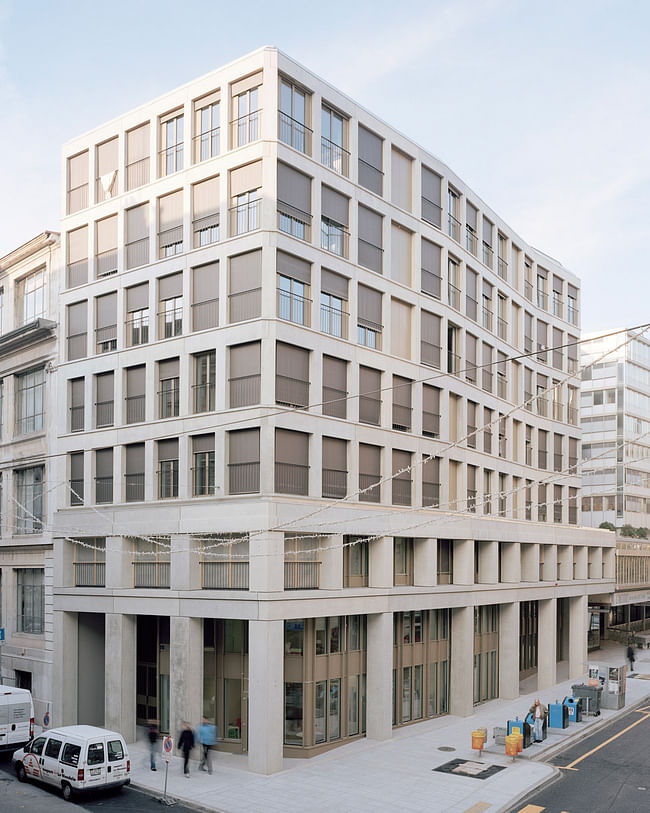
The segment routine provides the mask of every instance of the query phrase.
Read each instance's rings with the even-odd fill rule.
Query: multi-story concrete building
[[[58,359],[57,341],[59,262],[59,234],[54,232],[44,232],[0,259],[0,508],[1,524],[0,547],[0,626],[5,630],[5,644],[0,646],[1,659],[0,681],[31,689],[34,695],[37,718],[40,723],[51,702],[53,639],[52,614],[52,524],[55,505],[52,490],[54,464],[47,441],[55,437],[55,414],[57,402],[53,371]]]
[[[581,355],[584,368],[581,387],[581,423],[583,432],[582,505],[582,522],[596,527],[603,522],[608,522],[617,528],[617,591],[602,607],[609,610],[609,624],[626,630],[645,626],[646,604],[650,599],[650,542],[619,535],[624,525],[647,530],[650,525],[650,338],[647,330],[634,333],[619,333],[585,343]]]
[[[390,738],[392,728],[446,713],[469,715],[477,702],[518,695],[520,676],[537,670],[540,689],[555,683],[557,660],[567,660],[571,676],[584,671],[588,596],[614,588],[613,536],[578,526],[579,456],[577,349],[558,349],[578,336],[579,280],[554,260],[529,246],[443,163],[276,49],[266,47],[64,145],[64,245],[66,277],[59,316],[66,329],[58,372],[59,396],[67,402],[58,422],[58,501],[54,624],[62,645],[57,658],[57,722],[102,722],[135,738],[135,725],[156,717],[164,730],[176,731],[182,718],[216,717],[224,748],[247,753],[252,770],[272,773],[285,755],[310,755],[361,736]]]

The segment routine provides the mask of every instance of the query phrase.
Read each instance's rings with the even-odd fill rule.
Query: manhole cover
[[[448,746],[441,746],[436,749],[445,752],[454,752],[456,749],[454,747]]]
[[[459,759],[455,759],[433,769],[434,771],[465,776],[484,780],[505,769],[505,766],[492,765],[474,761]]]

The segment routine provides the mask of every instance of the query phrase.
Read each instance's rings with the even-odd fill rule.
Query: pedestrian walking
[[[627,649],[627,658],[630,664],[630,672],[634,672],[634,667],[635,657],[634,650],[631,642],[629,642]]]
[[[535,742],[541,742],[543,739],[543,727],[548,711],[544,704],[538,699],[535,700],[529,711],[533,716],[533,738]]]
[[[178,746],[182,752],[184,761],[183,768],[185,778],[190,779],[189,764],[189,759],[190,753],[195,744],[195,739],[194,734],[190,725],[187,721],[183,721],[182,726],[182,730],[178,742]]]
[[[159,729],[156,721],[152,720],[149,724],[148,734],[150,757],[150,767],[151,771],[157,771],[156,762],[157,744],[159,737]]]
[[[198,733],[201,750],[201,758],[199,770],[207,770],[208,774],[212,774],[211,757],[210,751],[212,745],[216,744],[218,737],[217,727],[213,724],[205,717],[203,717]]]

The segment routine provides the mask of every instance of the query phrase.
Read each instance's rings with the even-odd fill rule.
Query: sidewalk
[[[198,771],[198,761],[191,761],[191,780],[183,779],[181,758],[174,757],[169,764],[168,794],[182,802],[221,813],[303,813],[307,809],[314,813],[371,813],[419,813],[497,813],[506,809],[529,791],[555,777],[558,769],[539,761],[567,744],[577,741],[650,696],[650,651],[637,650],[636,677],[628,677],[626,707],[619,711],[603,710],[600,717],[590,717],[563,730],[551,729],[545,743],[532,745],[513,762],[492,739],[493,726],[504,726],[507,719],[523,718],[537,694],[536,689],[514,701],[496,700],[476,708],[475,714],[467,718],[447,716],[394,730],[391,741],[358,740],[311,759],[284,759],[284,770],[272,776],[262,776],[248,772],[245,756],[213,753],[213,775]],[[150,772],[147,744],[144,740],[130,746],[133,785],[162,796],[165,772],[160,758],[157,773]],[[433,771],[452,759],[464,759],[506,768],[484,779]],[[607,648],[591,654],[590,663],[624,663],[625,646],[606,642]],[[538,693],[545,705],[570,694],[574,681],[565,680],[551,689]],[[471,732],[478,726],[488,727],[488,745],[479,759],[471,749]]]

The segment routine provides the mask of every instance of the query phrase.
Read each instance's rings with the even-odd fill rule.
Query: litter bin
[[[592,686],[584,684],[576,684],[572,686],[573,698],[579,698],[583,701],[582,708],[583,715],[590,715],[595,716],[600,715],[600,702],[603,689],[602,686]]]
[[[547,738],[547,715],[542,716],[542,741]],[[530,725],[534,736],[534,726],[535,718],[533,713],[530,711],[526,717],[526,722]]]
[[[582,718],[582,698],[575,698],[571,696],[568,696],[564,698],[563,704],[569,709],[569,722],[581,722]]]
[[[569,723],[569,718],[568,707],[561,703],[558,702],[549,704],[549,728],[559,728],[563,729],[568,727]]]
[[[522,747],[525,748],[529,747],[532,743],[532,727],[527,721],[517,719],[508,721],[507,726],[507,735],[518,734],[522,735]]]

